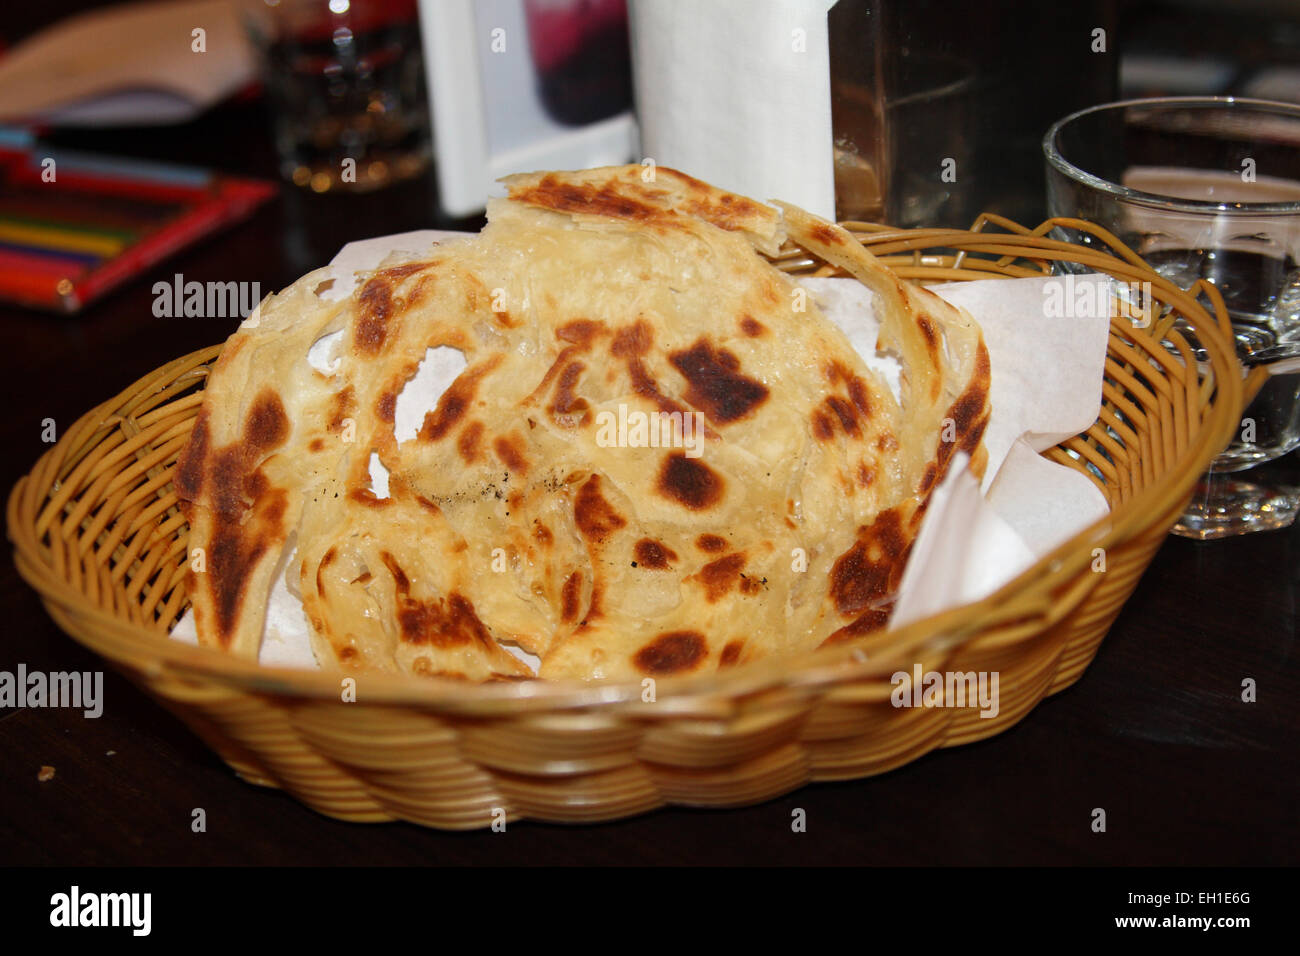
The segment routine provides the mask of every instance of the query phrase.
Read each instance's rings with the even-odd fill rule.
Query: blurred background
[[[328,261],[347,240],[423,228],[478,228],[483,200],[497,176],[524,169],[563,168],[674,157],[657,155],[639,134],[663,125],[636,107],[689,114],[693,124],[677,137],[709,140],[710,121],[645,94],[670,76],[690,90],[698,65],[679,49],[667,62],[657,19],[688,16],[695,5],[666,0],[568,0],[209,0],[148,4],[134,20],[67,23],[78,14],[106,15],[123,7],[77,0],[9,6],[0,27],[0,142],[35,165],[46,152],[176,163],[265,185],[227,218],[245,220],[219,240],[200,230],[189,241],[221,248],[212,266],[223,280],[258,280],[265,293]],[[1041,136],[1052,121],[1081,107],[1118,98],[1159,94],[1234,94],[1300,102],[1300,3],[1277,0],[1082,0],[1067,4],[998,0],[963,5],[933,0],[839,0],[826,21],[832,124],[830,150],[834,164],[834,212],[839,217],[915,225],[967,226],[982,209],[1034,225],[1045,216]],[[721,137],[705,144],[718,162],[779,169]],[[735,97],[761,88],[760,63],[727,63]],[[789,109],[774,103],[767,122],[780,127]],[[227,333],[210,327],[205,342]]]

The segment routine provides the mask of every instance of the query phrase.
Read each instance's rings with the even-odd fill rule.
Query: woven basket
[[[157,370],[81,418],[13,489],[6,514],[17,566],[62,628],[118,668],[182,719],[247,781],[283,788],[322,814],[354,821],[404,820],[447,829],[476,829],[500,820],[599,821],[637,814],[666,804],[732,806],[762,801],[815,781],[859,778],[900,766],[934,749],[989,737],[1020,721],[1040,700],[1077,680],[1190,496],[1194,483],[1235,429],[1246,390],[1218,291],[1203,284],[1186,293],[1158,276],[1109,234],[1076,220],[1052,220],[1032,231],[987,215],[970,230],[900,230],[851,222],[849,230],[902,276],[924,282],[1044,275],[1057,260],[1150,285],[1161,309],[1149,328],[1112,320],[1100,417],[1088,431],[1050,450],[1047,457],[1087,474],[1108,498],[1112,512],[986,599],[885,635],[830,647],[804,656],[763,661],[710,676],[659,680],[652,703],[640,684],[506,683],[479,686],[444,680],[367,674],[355,702],[342,701],[338,674],[267,668],[171,640],[166,633],[186,608],[187,529],[170,478],[199,406],[203,381],[220,347],[195,352]],[[890,675],[919,663],[925,671],[999,671],[1000,710],[991,720],[979,717],[978,706],[892,707]],[[776,263],[791,273],[835,274],[803,249],[789,246]],[[1054,225],[1086,230],[1116,253],[1046,238]],[[1202,353],[1196,356],[1180,329],[1191,328]],[[1105,572],[1094,571],[1098,547],[1105,550]]]

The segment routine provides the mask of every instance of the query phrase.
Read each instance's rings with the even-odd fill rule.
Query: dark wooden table
[[[504,833],[445,834],[404,824],[353,825],[322,818],[283,794],[243,783],[177,721],[114,672],[106,673],[102,718],[59,709],[0,710],[0,863],[121,864],[737,863],[942,864],[1294,864],[1300,857],[1299,663],[1296,653],[1296,617],[1300,586],[1300,529],[1203,544],[1170,538],[1078,685],[1042,704],[1017,727],[987,742],[938,752],[884,776],[852,783],[813,786],[760,806],[723,812],[673,809],[592,829],[521,823]],[[225,339],[235,321],[153,317],[151,283],[179,272],[189,281],[257,281],[267,293],[326,261],[348,240],[419,228],[456,226],[438,218],[432,182],[425,180],[367,197],[318,197],[289,189],[249,221],[172,259],[76,317],[57,317],[0,305],[0,376],[7,394],[0,429],[5,493],[43,451],[41,421],[51,417],[61,427],[167,359]],[[232,172],[269,176],[272,164],[259,103],[223,107],[187,128],[64,137],[70,145],[211,164]],[[0,669],[95,670],[102,664],[60,631],[16,572],[5,548]],[[191,833],[191,813],[201,806],[207,813],[207,833]],[[1092,810],[1107,809],[1107,833],[1091,831]],[[807,812],[807,832],[791,833],[791,810]],[[1258,682],[1258,702],[1241,701],[1242,680]],[[1273,470],[1300,481],[1293,459]],[[57,768],[53,781],[36,780],[42,764]]]

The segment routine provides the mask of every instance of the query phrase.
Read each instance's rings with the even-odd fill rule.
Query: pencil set
[[[0,129],[0,299],[28,306],[70,313],[202,237],[245,217],[276,192],[272,183],[228,177],[206,169],[90,154],[43,147],[26,133]]]

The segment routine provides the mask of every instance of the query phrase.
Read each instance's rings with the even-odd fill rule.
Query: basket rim
[[[6,506],[6,521],[18,572],[41,596],[57,623],[81,643],[88,643],[75,625],[116,637],[113,648],[91,647],[107,658],[153,676],[213,683],[231,691],[250,691],[306,700],[338,700],[342,678],[355,677],[359,701],[465,715],[520,714],[532,709],[559,710],[614,706],[631,708],[651,719],[683,715],[724,716],[774,691],[805,693],[893,673],[960,645],[1000,618],[996,612],[1011,594],[1033,595],[1010,619],[1015,620],[1050,614],[1052,586],[1068,579],[1091,560],[1092,548],[1112,546],[1131,527],[1153,528],[1169,509],[1153,507],[1174,489],[1181,502],[1235,427],[1243,395],[1242,370],[1225,336],[1226,312],[1213,317],[1184,292],[1160,276],[1107,232],[1123,259],[1136,263],[1205,318],[1184,315],[1209,355],[1208,367],[1214,378],[1214,394],[1206,399],[1205,419],[1186,447],[1147,487],[1062,543],[991,594],[888,632],[889,644],[880,654],[867,650],[874,635],[791,655],[777,655],[715,673],[656,678],[654,704],[644,707],[642,680],[591,682],[541,679],[475,684],[450,679],[378,672],[351,673],[270,666],[173,639],[162,628],[132,623],[84,600],[82,593],[56,573],[33,535],[19,533],[19,503],[48,459],[67,456],[66,440],[140,391],[140,386],[172,369],[202,364],[219,354],[222,345],[197,350],[150,371],[113,398],[87,411],[11,490]],[[904,237],[931,248],[1008,242],[1028,259],[1036,251],[1086,251],[1094,261],[1098,250],[1046,238],[1048,229],[1064,220],[1050,220],[1032,231],[986,213],[969,229],[906,229],[861,224],[879,237]],[[1018,236],[979,232],[987,223],[1014,226]],[[123,641],[152,655],[146,662],[120,651]],[[1212,418],[1219,408],[1224,410],[1217,429]],[[988,278],[1013,278],[989,272]]]

